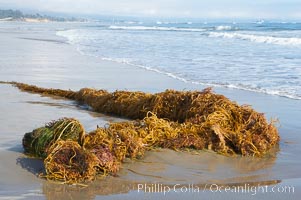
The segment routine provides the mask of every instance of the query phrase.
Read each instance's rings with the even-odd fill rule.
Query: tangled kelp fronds
[[[112,123],[106,128],[100,128],[85,137],[84,144],[88,148],[95,145],[99,145],[105,143],[113,151],[114,149],[118,149],[118,160],[122,160],[125,156],[132,158],[139,158],[143,156],[145,150],[149,150],[156,147],[168,148],[176,150],[185,149],[208,149],[226,155],[231,155],[240,154],[246,156],[261,156],[267,153],[274,144],[270,144],[269,141],[276,139],[274,138],[270,139],[266,134],[261,135],[253,134],[248,130],[243,133],[228,129],[224,124],[225,120],[221,119],[220,114],[213,115],[207,118],[207,120],[200,124],[195,124],[190,122],[182,123],[173,122],[165,119],[158,118],[155,114],[150,113],[142,120],[138,120],[131,122],[124,122]],[[268,133],[274,133],[277,140],[277,130],[272,126],[268,126],[266,131],[271,131]],[[113,153],[117,156],[117,151]]]
[[[153,112],[160,118],[164,118],[181,123],[197,116],[202,116],[207,115],[213,112],[215,108],[225,104],[236,104],[222,95],[212,93],[210,88],[205,89],[202,91],[183,91],[167,90],[160,93],[152,94],[141,92],[117,91],[110,93],[105,90],[99,90],[88,88],[84,88],[76,92],[68,90],[41,88],[33,85],[23,84],[25,83],[9,82],[23,91],[24,91],[46,95],[53,95],[75,100],[88,105],[98,112],[110,114],[133,119],[143,119],[148,112]]]
[[[94,131],[91,132],[85,136],[83,146],[84,148],[89,150],[91,153],[95,154],[98,160],[99,165],[99,169],[102,174],[116,174],[116,173],[119,169],[120,168],[121,162],[125,157],[126,153],[126,148],[124,144],[120,141],[115,140],[113,137],[110,133],[106,131],[102,128],[99,128]]]
[[[71,118],[63,118],[56,121],[50,122],[43,127],[38,128],[30,132],[25,134],[22,141],[25,152],[26,153],[36,157],[44,158],[48,155],[46,152],[48,148],[58,140],[62,139],[63,140],[68,140],[66,139],[77,141],[80,145],[84,137],[84,128],[78,120]]]
[[[155,114],[148,112],[147,116],[142,120],[111,123],[107,127],[99,128],[85,135],[83,126],[76,119],[64,118],[49,123],[45,126],[37,129],[30,133],[26,133],[23,139],[23,143],[25,150],[35,156],[45,158],[44,162],[46,171],[45,177],[50,180],[62,181],[69,184],[91,181],[98,175],[115,175],[120,169],[122,163],[126,157],[133,159],[143,158],[144,152],[158,147],[176,150],[191,149],[201,150],[202,149],[209,149],[222,154],[231,155],[236,154],[261,156],[268,151],[267,147],[268,135],[257,135],[247,131],[243,134],[238,134],[227,129],[230,118],[226,117],[226,113],[218,112],[208,116],[204,122],[197,124],[190,122],[181,123],[175,122],[165,119],[158,118]],[[272,127],[266,127],[272,129],[269,131],[277,131]],[[254,117],[258,118],[263,115]]]
[[[183,132],[184,126],[175,122],[170,122],[166,120],[157,118],[157,116],[151,113],[143,120],[139,120],[131,122],[123,122],[111,123],[107,128],[99,128],[85,135],[82,146],[77,142],[69,140],[58,140],[49,147],[46,152],[47,156],[44,161],[46,172],[45,177],[50,180],[62,181],[65,183],[76,183],[90,181],[94,179],[98,175],[103,175],[105,176],[109,174],[114,175],[118,172],[125,157],[132,158],[142,158],[144,154],[145,150],[150,150],[157,147],[176,149],[189,148],[202,149],[204,148],[202,140],[196,133]]]
[[[77,142],[70,140],[65,141],[63,140],[57,140],[47,151],[48,155],[44,161],[45,169],[46,169],[46,173],[45,177],[50,180],[61,181],[68,184],[80,183],[81,182],[91,181],[95,179],[97,172],[96,170],[98,165],[98,161],[97,157],[93,154],[82,148]]]
[[[110,123],[109,127],[99,128],[85,136],[84,143],[84,147],[88,149],[93,149],[100,146],[104,149],[104,147],[111,151],[117,160],[121,161],[126,157],[136,159],[142,158],[146,150],[150,150],[157,147],[178,150],[186,148],[203,149],[204,145],[202,138],[198,135],[197,130],[193,131],[192,126],[188,127],[188,125],[170,121],[158,118],[155,114],[150,113],[142,120],[140,120],[125,122]]]
[[[85,103],[92,107],[95,111],[105,113],[112,114],[133,119],[142,119],[150,112],[155,113],[158,118],[162,118],[170,120],[170,126],[174,122],[183,123],[183,126],[190,127],[185,132],[198,130],[198,135],[204,137],[205,147],[217,151],[217,149],[224,149],[223,151],[228,154],[237,154],[257,156],[261,156],[278,143],[279,139],[278,132],[273,121],[269,123],[266,119],[263,114],[257,112],[248,106],[240,106],[236,103],[231,101],[223,95],[215,94],[208,88],[202,91],[181,91],[167,90],[161,93],[151,94],[140,92],[118,91],[111,93],[104,90],[99,90],[84,88],[77,92],[67,90],[47,89],[20,83],[12,83],[22,90],[37,93],[47,94],[60,96],[76,100],[80,102]],[[233,148],[226,148],[231,146]]]
[[[170,121],[166,119],[162,119],[158,118],[155,114],[149,112],[147,116],[142,120],[138,120],[134,122],[123,122],[119,124],[117,123],[111,124],[109,128],[112,132],[117,132],[120,138],[124,138],[128,139],[127,132],[129,132],[137,138],[139,138],[135,140],[141,140],[141,146],[145,146],[146,149],[151,149],[155,147],[168,148],[176,150],[181,149],[188,148],[199,149],[203,149],[204,147],[203,139],[198,135],[197,131],[192,129],[191,124],[183,123],[182,124],[175,122]],[[136,144],[139,142],[135,142]]]

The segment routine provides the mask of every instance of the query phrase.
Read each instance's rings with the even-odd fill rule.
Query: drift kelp
[[[95,132],[92,133],[95,135],[87,135],[84,142],[85,145],[94,146],[90,144],[103,144],[103,140],[111,150],[120,149],[116,155],[120,155],[119,160],[126,156],[132,158],[139,158],[143,156],[145,150],[150,150],[157,147],[164,148],[168,148],[176,150],[187,149],[208,149],[226,155],[231,155],[240,154],[245,156],[249,155],[254,156],[262,156],[274,145],[267,142],[276,138],[269,139],[266,135],[252,135],[248,129],[244,132],[235,132],[235,130],[227,129],[227,118],[222,115],[218,112],[209,115],[204,122],[197,124],[189,122],[181,123],[174,122],[164,119],[160,119],[154,114],[150,113],[142,120],[138,120],[131,122],[124,122],[112,123],[106,128],[100,128]],[[272,126],[268,126],[267,129],[271,133],[277,134],[276,129]]]
[[[104,175],[109,174],[116,174],[120,167],[121,163],[121,162],[125,157],[126,153],[126,149],[125,145],[121,141],[116,138],[114,138],[112,134],[106,131],[102,128],[99,128],[94,131],[93,131],[86,135],[84,141],[83,146],[84,148],[89,150],[91,153],[95,154],[98,160],[99,170],[100,173]]]
[[[182,129],[182,132],[196,132],[203,140],[205,148],[211,149],[215,151],[224,152],[227,154],[238,154],[256,156],[261,156],[267,152],[278,143],[279,139],[278,132],[272,120],[269,124],[263,114],[257,112],[248,106],[241,106],[222,95],[214,94],[209,87],[202,91],[181,91],[167,90],[161,93],[151,94],[140,92],[118,91],[111,93],[104,90],[99,90],[84,88],[77,92],[73,92],[68,90],[47,89],[20,83],[12,83],[23,91],[33,92],[48,95],[55,95],[79,101],[90,106],[96,111],[116,115],[133,119],[142,119],[146,116],[148,112],[152,112],[159,118],[167,119],[171,126],[175,122],[181,123],[183,127],[187,128],[186,130]],[[165,126],[165,131],[168,131]]]
[[[47,151],[48,155],[44,162],[45,163],[46,173],[45,177],[48,179],[62,181],[69,184],[90,181],[98,175],[104,176],[109,175],[115,175],[119,170],[125,158],[138,159],[143,158],[144,153],[155,148],[167,148],[175,150],[185,150],[194,149],[196,150],[209,149],[221,154],[228,155],[242,154],[243,155],[254,155],[258,156],[262,155],[266,152],[254,143],[253,138],[246,133],[246,137],[235,134],[221,128],[224,122],[217,123],[218,120],[223,121],[223,115],[218,112],[209,117],[200,125],[189,122],[184,123],[180,123],[158,118],[155,114],[149,112],[143,120],[139,120],[123,122],[110,123],[107,127],[99,128],[85,135],[81,147],[77,142],[71,141],[65,142],[60,140],[52,145]]]
[[[59,139],[64,140],[68,139],[76,141],[81,144],[85,133],[83,127],[79,121],[75,119],[71,118],[63,118],[56,121],[50,122],[43,127],[38,128],[30,132],[25,134],[22,141],[25,153],[29,154],[36,157],[45,158],[47,155],[46,150]]]
[[[63,140],[57,140],[47,151],[48,155],[44,161],[45,168],[46,174],[44,177],[50,180],[60,181],[69,184],[73,184],[90,181],[94,180],[97,174],[98,160],[94,154],[82,148],[77,142],[70,140],[65,141]]]
[[[76,92],[69,90],[54,89],[50,89],[38,87],[34,85],[30,85],[22,83],[12,82],[0,82],[1,83],[5,83],[14,85],[20,89],[24,91],[41,94],[57,96],[63,97],[71,99],[75,98]]]

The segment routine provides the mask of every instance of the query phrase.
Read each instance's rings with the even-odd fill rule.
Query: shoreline
[[[157,182],[180,183],[190,183],[196,181],[205,183],[215,183],[224,180],[236,182],[275,180],[281,181],[278,185],[295,185],[295,195],[290,197],[297,197],[301,188],[301,175],[299,171],[301,150],[300,145],[301,139],[300,135],[301,101],[263,94],[233,89],[214,88],[214,92],[222,94],[240,104],[249,104],[257,111],[265,113],[267,118],[278,117],[281,124],[279,130],[281,138],[280,145],[280,151],[275,157],[259,160],[232,158],[222,156],[206,152],[196,155],[166,151],[162,152],[152,152],[141,162],[135,163],[129,162],[118,178],[111,177],[103,183],[99,180],[96,184],[89,188],[85,197],[92,199],[119,199],[165,198],[158,193],[139,193],[132,187],[123,194],[109,193],[104,196],[100,196],[101,184],[108,184],[108,189],[116,185],[116,180],[120,180],[119,193],[129,183]],[[0,81],[16,81],[46,87],[77,90],[84,87],[90,87],[100,89],[106,89],[110,91],[123,90],[151,92],[160,92],[166,89],[187,90],[202,90],[205,86],[195,85],[179,81],[164,75],[131,66],[82,55],[78,52],[74,46],[59,41],[63,39],[55,35],[55,31],[43,31],[39,26],[28,30],[20,25],[20,31],[12,26],[8,29],[0,25],[0,43],[5,51],[1,51],[0,76]],[[22,153],[21,140],[24,133],[42,125],[46,122],[66,115],[78,118],[83,121],[87,130],[93,130],[97,124],[102,126],[110,121],[122,120],[87,111],[73,102],[60,99],[53,99],[37,95],[24,93],[8,85],[0,85],[1,99],[1,111],[7,114],[0,118],[1,129],[0,156],[2,161],[0,165],[0,174],[3,179],[0,183],[0,199],[11,197],[17,192],[18,197],[28,198],[31,192],[34,198],[42,199],[55,197],[55,187],[46,181],[37,177],[34,173],[41,167],[37,164],[32,172],[16,163],[17,159],[26,159]],[[199,198],[200,194],[184,193],[180,195],[173,193],[166,197],[180,199],[186,197],[194,199]],[[80,199],[80,193],[76,193],[66,186],[61,186],[64,188],[57,198],[65,198],[69,193]],[[201,194],[205,197],[223,199],[223,194],[215,194],[207,191]],[[259,196],[254,195],[237,196],[233,193],[226,197],[230,199],[240,197],[252,199]],[[263,199],[285,198],[285,196],[260,194]],[[132,172],[130,170],[144,174],[140,175]]]

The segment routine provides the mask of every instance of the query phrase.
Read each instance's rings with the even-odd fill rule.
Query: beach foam
[[[261,35],[247,34],[241,33],[217,32],[210,32],[209,35],[209,37],[221,38],[234,39],[248,40],[248,41],[260,43],[266,43],[280,45],[299,46],[301,46],[301,38],[292,37],[290,38],[281,37],[267,36]]]
[[[239,28],[226,25],[222,25],[213,27],[193,28],[174,27],[152,26],[120,26],[113,25],[109,26],[109,29],[118,30],[140,30],[159,31],[176,31],[195,32],[201,32],[213,30],[219,31],[223,31],[238,30],[238,29]],[[158,25],[165,24],[167,23],[162,23],[158,24],[158,21],[157,23]],[[184,23],[190,25],[193,23],[189,22],[191,23]]]
[[[237,29],[230,26],[224,25],[219,25],[221,26],[217,26],[214,28],[218,31],[226,30],[230,30]]]
[[[108,29],[127,30],[139,30],[143,31],[147,30],[154,31],[179,31],[196,32],[202,32],[206,31],[206,29],[200,28],[183,28],[171,27],[167,27],[149,26],[117,26],[113,25],[108,27],[110,28]]]
[[[173,73],[160,70],[152,67],[135,64],[131,63],[131,61],[124,59],[103,58],[101,58],[102,60],[115,62],[125,64],[144,69],[148,71],[150,71],[165,75],[171,78],[181,81],[185,83],[191,83],[197,85],[202,85],[210,87],[228,88],[249,91],[259,93],[267,94],[271,95],[284,97],[292,99],[301,100],[301,95],[299,95],[293,92],[287,92],[291,89],[289,88],[280,90],[274,89],[269,89],[258,87],[241,84],[218,83],[214,83],[198,81],[194,81],[186,79],[180,76]]]

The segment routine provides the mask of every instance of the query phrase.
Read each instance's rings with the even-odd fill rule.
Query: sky
[[[71,14],[96,15],[140,16],[147,17],[160,17],[195,18],[218,19],[223,18],[246,19],[282,19],[301,20],[301,0],[0,0],[0,9],[7,8],[36,11],[41,13],[46,12],[51,12]]]

